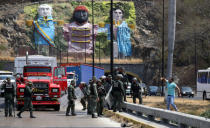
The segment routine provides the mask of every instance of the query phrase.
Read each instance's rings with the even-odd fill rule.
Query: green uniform
[[[92,115],[93,118],[97,117],[96,114],[97,104],[98,94],[97,90],[96,85],[95,83],[91,84],[90,85],[90,89],[89,87],[90,91],[90,94],[89,99],[90,97],[89,101],[90,99],[90,106],[89,104],[90,110],[90,111]]]
[[[31,85],[27,85],[24,90],[24,106],[17,115],[19,118],[23,118],[21,116],[22,111],[23,112],[28,108],[30,112],[30,117],[32,118],[36,118],[33,116],[33,112],[32,97],[32,92],[33,94],[32,89],[32,83]]]
[[[103,84],[99,85],[98,84],[97,88],[99,100],[97,104],[98,117],[99,116],[104,114],[102,114],[103,112],[105,99],[106,93],[105,89]]]
[[[113,82],[113,85],[111,93],[113,97],[113,109],[115,113],[117,111],[115,110],[122,111],[122,108],[123,98],[125,94],[124,93],[124,89],[122,81],[118,80],[117,80]]]
[[[133,103],[136,103],[136,98],[140,99],[139,100],[139,104],[142,104],[142,96],[141,87],[138,82],[133,82],[131,86],[131,90],[133,93]]]
[[[88,93],[88,89],[87,85],[85,85],[82,90],[82,91],[84,95],[83,99],[82,97],[80,101],[83,107],[83,110],[87,109],[86,108],[86,106],[87,98],[89,94]]]
[[[5,116],[8,116],[8,112],[9,112],[9,116],[12,116],[12,107],[15,107],[13,106],[14,104],[15,90],[15,85],[14,84],[10,82],[10,83],[7,82],[3,84],[2,89],[3,89],[5,93],[4,92],[5,102]]]
[[[68,98],[69,102],[68,100],[68,106],[66,110],[66,114],[68,117],[70,110],[71,107],[71,113],[72,115],[76,115],[75,112],[75,100],[76,98],[75,93],[74,86],[70,85],[68,88]]]

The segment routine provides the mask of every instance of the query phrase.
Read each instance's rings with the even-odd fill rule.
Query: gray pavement
[[[77,116],[71,116],[67,117],[65,116],[65,112],[66,108],[62,106],[60,111],[53,111],[49,109],[48,110],[44,109],[40,111],[34,111],[34,115],[38,118],[33,119],[29,118],[29,113],[30,112],[26,111],[22,114],[22,116],[24,118],[20,119],[16,117],[4,117],[4,113],[3,108],[1,108],[0,117],[0,128],[47,128],[55,128],[84,127],[89,127],[93,128],[97,127],[120,127],[120,123],[115,122],[110,119],[105,117],[95,118],[91,118],[91,116],[86,114],[88,112],[80,110],[82,109],[82,107],[81,105],[77,100],[76,105],[76,112]],[[0,106],[2,106],[3,99],[1,97],[0,100]]]

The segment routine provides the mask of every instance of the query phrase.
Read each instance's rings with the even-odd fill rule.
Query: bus
[[[198,69],[197,76],[197,96],[199,97],[203,97],[203,100],[210,99],[210,68],[207,69],[199,70]]]

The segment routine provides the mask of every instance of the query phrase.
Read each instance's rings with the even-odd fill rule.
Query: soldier
[[[26,86],[24,90],[24,106],[17,115],[19,118],[22,118],[21,113],[23,112],[28,108],[29,108],[30,114],[30,118],[35,118],[37,117],[33,116],[33,111],[32,113],[33,108],[32,101],[32,95],[34,88],[33,87],[33,83],[30,81],[28,81]]]
[[[98,94],[96,86],[97,86],[95,82],[96,81],[96,77],[93,77],[93,81],[90,85],[90,90],[89,88],[90,92],[90,108],[92,116],[92,118],[97,118],[96,112],[97,106],[97,101],[99,101]]]
[[[87,98],[89,94],[88,93],[88,87],[85,82],[81,82],[80,84],[82,91],[84,95],[83,99],[82,97],[80,101],[83,107],[82,111],[83,110],[86,110],[86,104]]]
[[[97,83],[97,88],[99,100],[97,104],[98,114],[99,117],[103,115],[104,104],[106,93],[103,85],[101,80],[98,80]]]
[[[121,75],[123,74],[118,74],[117,77],[116,81],[114,81],[111,93],[113,97],[113,103],[114,101],[113,106],[113,108],[114,106],[113,111],[116,112],[116,110],[119,110],[117,111],[122,112],[122,106],[123,100],[124,94],[125,96],[123,84],[121,80],[123,76]]]
[[[90,96],[90,86],[93,82],[90,78],[89,82],[89,85],[87,87],[88,94],[87,97],[87,103],[88,101],[87,110],[87,114],[90,115],[92,114],[91,109],[90,103],[91,105]]]
[[[131,87],[131,91],[133,92],[133,103],[136,103],[136,98],[140,99],[139,100],[139,104],[142,104],[142,89],[138,81],[137,82],[137,78],[134,77],[133,80]]]
[[[9,115],[11,118],[12,116],[12,107],[14,107],[15,90],[15,85],[12,83],[11,82],[9,76],[8,78],[7,76],[6,81],[4,81],[2,88],[3,89],[5,93],[4,92],[5,102],[5,117],[6,117],[8,116],[8,112],[9,110]]]
[[[123,83],[124,90],[125,92],[124,93],[126,94],[126,91],[128,84],[129,81],[128,80],[127,73],[126,75],[125,71],[123,67],[119,67],[118,72],[119,70],[119,74],[122,74],[122,79],[121,80]],[[124,96],[124,101],[128,101],[126,100],[126,96],[125,94]]]
[[[111,87],[113,82],[112,77],[111,75],[108,75],[107,79],[104,85],[106,93],[108,93],[108,91],[109,91]]]
[[[75,85],[75,81],[73,80],[72,79],[70,86],[68,88],[68,98],[69,102],[68,100],[68,106],[66,110],[66,116],[71,116],[69,115],[70,109],[71,107],[71,112],[72,116],[76,116],[75,111],[75,100],[76,98],[74,89]]]

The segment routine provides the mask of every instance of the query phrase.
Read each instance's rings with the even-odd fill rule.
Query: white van
[[[2,90],[3,81],[7,79],[5,78],[10,78],[12,83],[14,83],[14,85],[16,85],[16,81],[14,75],[13,77],[13,72],[7,71],[0,71],[0,92],[2,97],[4,94],[4,90]]]

